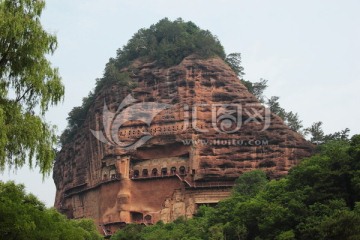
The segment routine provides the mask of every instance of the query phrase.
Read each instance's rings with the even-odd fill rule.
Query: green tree
[[[304,129],[305,136],[306,135],[310,134],[310,141],[315,144],[319,145],[330,141],[348,141],[349,139],[349,135],[350,129],[348,128],[344,128],[346,129],[333,133],[329,134],[325,134],[322,128],[323,123],[320,121],[316,122],[315,122],[309,127]]]
[[[309,127],[305,129],[305,133],[311,135],[310,141],[315,144],[319,144],[323,142],[324,138],[324,132],[322,128],[322,124],[323,124],[321,121],[313,123],[310,127]]]
[[[242,79],[242,83],[247,87],[248,91],[254,95],[261,103],[265,103],[265,99],[264,92],[268,86],[267,84],[268,80],[264,79],[261,78],[258,82],[253,82]]]
[[[144,239],[141,237],[141,232],[144,226],[139,224],[130,224],[125,227],[125,228],[118,231],[110,238],[113,240],[140,240]]]
[[[269,99],[268,99],[266,103],[270,109],[271,112],[277,115],[284,120],[285,124],[292,130],[301,134],[303,134],[302,129],[303,127],[302,122],[299,118],[298,114],[293,112],[292,111],[288,112],[283,108],[280,105],[278,96],[273,96]]]
[[[271,98],[267,100],[267,104],[271,112],[277,115],[283,119],[284,121],[286,116],[286,111],[281,107],[279,101],[278,102],[279,98],[278,96],[272,96]]]
[[[0,171],[6,166],[18,168],[22,166],[27,162],[31,169],[34,164],[32,159],[36,159],[35,165],[40,166],[40,171],[44,175],[50,172],[55,154],[53,148],[56,142],[53,126],[47,124],[44,120],[44,115],[50,105],[57,104],[62,98],[64,94],[64,87],[61,82],[57,69],[52,67],[45,55],[53,53],[57,46],[56,37],[46,32],[41,26],[40,17],[45,5],[44,1],[24,0],[0,0],[0,7]]]
[[[292,230],[287,230],[289,231],[285,231],[280,234],[276,237],[276,240],[293,240],[297,239],[295,237],[294,231]]]
[[[268,181],[265,172],[264,172],[260,170],[257,170],[253,171],[243,173],[236,181],[233,190],[234,195],[238,195],[246,198],[253,197],[259,192],[263,189]]]
[[[244,69],[241,65],[241,53],[231,53],[226,56],[225,61],[241,79],[244,74]]]
[[[303,128],[302,122],[299,118],[298,114],[291,111],[290,112],[286,112],[285,117],[285,122],[289,127],[289,128],[298,133],[303,134],[301,129]]]
[[[212,225],[214,226],[209,227],[209,240],[223,240],[225,239],[224,234],[224,228],[223,224],[219,223],[221,224]]]
[[[118,50],[116,59],[114,59],[119,69],[126,66],[132,61],[136,59],[142,59],[148,61],[156,61],[158,65],[166,66],[170,66],[178,64],[186,57],[192,54],[196,54],[200,57],[206,58],[212,56],[218,56],[225,60],[226,56],[223,47],[218,39],[210,31],[201,29],[192,22],[186,22],[179,18],[174,21],[170,21],[168,18],[164,18],[157,23],[146,29],[144,28],[139,30],[128,42],[124,47]]]
[[[67,117],[68,125],[61,135],[59,140],[61,145],[64,145],[72,140],[85,121],[88,112],[90,108],[95,102],[95,97],[103,88],[108,87],[112,85],[117,85],[127,90],[131,90],[135,85],[131,80],[128,73],[124,72],[120,72],[114,65],[111,60],[107,65],[103,78],[97,79],[96,86],[94,92],[90,92],[87,97],[83,98],[82,105],[75,107],[69,112]]]
[[[330,217],[326,218],[322,221],[320,226],[320,230],[323,234],[325,239],[338,239],[351,240],[360,239],[360,227],[359,229],[360,221],[360,209],[357,207],[354,211],[350,211],[347,209],[337,211],[333,211],[333,213]]]
[[[8,240],[26,239],[31,240],[61,240],[65,239],[74,240],[98,240],[102,239],[97,230],[93,221],[85,219],[79,220],[69,220],[54,209],[47,209],[34,195],[26,193],[23,185],[18,185],[13,182],[4,183],[0,181],[0,238]]]
[[[324,142],[332,141],[337,140],[341,140],[348,141],[349,139],[349,134],[350,130],[349,128],[345,128],[345,129],[334,133],[328,134],[324,136]]]

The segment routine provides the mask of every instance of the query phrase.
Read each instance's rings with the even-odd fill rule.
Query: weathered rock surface
[[[103,122],[104,99],[111,112],[115,113],[128,93],[116,85],[102,90],[88,113],[84,124],[72,143],[63,146],[56,159],[53,176],[57,189],[55,207],[62,211],[72,218],[91,217],[106,231],[113,231],[124,223],[135,222],[153,223],[159,220],[169,222],[181,216],[191,217],[200,204],[213,204],[228,196],[235,179],[244,172],[256,169],[264,169],[272,179],[284,174],[302,158],[310,155],[313,147],[298,134],[290,130],[279,117],[269,113],[246,88],[239,80],[230,67],[219,58],[203,60],[190,56],[177,66],[169,68],[158,68],[155,64],[136,62],[129,71],[137,86],[132,92],[132,96],[139,101],[140,105],[131,104],[115,114],[114,121],[108,118]],[[146,131],[153,137],[136,149],[125,149],[115,144],[106,144],[94,137],[90,129],[106,133],[116,131],[115,142],[135,143]],[[144,120],[150,110],[140,103],[153,102],[167,104],[169,108],[160,112],[148,125],[139,119],[139,113],[143,113]],[[131,108],[136,109],[138,120],[127,121],[119,127],[120,115],[130,118]]]

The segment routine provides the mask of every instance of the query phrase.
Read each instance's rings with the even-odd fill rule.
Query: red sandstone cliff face
[[[103,228],[105,234],[129,222],[142,222],[151,223],[161,220],[168,222],[180,216],[191,217],[198,205],[215,203],[229,195],[234,180],[243,172],[262,168],[271,177],[278,177],[284,174],[301,159],[310,155],[313,147],[298,134],[290,130],[279,117],[269,113],[245,87],[230,68],[219,58],[203,60],[188,56],[177,66],[162,69],[154,64],[136,62],[128,70],[137,86],[132,92],[132,96],[140,103],[154,102],[164,104],[168,107],[155,116],[148,125],[139,120],[128,121],[118,126],[120,111],[116,112],[128,93],[115,85],[105,89],[96,97],[96,102],[89,111],[85,122],[72,143],[63,146],[55,162],[53,177],[57,188],[55,206],[72,218],[93,217]],[[113,144],[106,144],[96,138],[89,129],[105,133],[115,129],[118,140]],[[143,136],[145,131],[152,137],[135,149],[119,147],[116,142],[135,143]],[[104,109],[104,100],[109,109],[114,115],[114,121],[103,119]],[[135,110],[143,113],[146,119],[148,109],[140,104]],[[131,104],[123,110],[131,108]],[[129,117],[130,112],[123,115]]]

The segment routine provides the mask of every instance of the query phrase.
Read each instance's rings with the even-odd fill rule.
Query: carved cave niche
[[[115,165],[114,165],[110,166],[109,174],[110,178],[111,179],[115,179],[116,177],[116,169]]]
[[[139,212],[130,212],[131,218],[131,222],[138,223],[142,223],[143,221],[143,214]]]
[[[166,176],[167,174],[167,170],[168,172],[167,168],[162,168],[161,170],[161,174],[162,176]]]
[[[138,178],[140,175],[140,174],[139,170],[134,170],[133,175],[134,178]]]
[[[117,173],[115,165],[110,165],[108,166],[107,167],[105,163],[102,163],[102,168],[101,172],[102,180],[105,181],[109,180],[116,179]]]
[[[148,216],[147,214],[144,218],[144,222],[147,224],[152,224],[152,216],[148,214]]]
[[[185,166],[181,166],[179,169],[179,174],[181,175],[185,175],[186,174],[186,170]]]
[[[152,174],[150,175],[154,176],[157,176],[158,175],[158,171],[157,168],[153,168],[152,170]]]

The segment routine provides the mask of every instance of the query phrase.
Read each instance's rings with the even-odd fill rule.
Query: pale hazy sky
[[[57,35],[59,46],[51,61],[60,70],[66,89],[65,99],[63,103],[51,109],[47,115],[47,120],[57,125],[60,133],[66,126],[67,113],[75,106],[80,105],[82,100],[94,86],[96,78],[101,77],[106,63],[110,57],[114,57],[117,49],[125,44],[138,29],[150,26],[166,16],[172,20],[180,17],[187,21],[191,20],[203,29],[208,29],[220,39],[227,53],[241,52],[247,80],[256,81],[263,77],[270,81],[266,96],[279,95],[281,105],[287,110],[291,110],[298,113],[306,127],[319,120],[324,122],[324,129],[327,134],[347,127],[351,129],[351,134],[360,133],[360,115],[358,105],[360,101],[360,0],[304,0],[300,1],[278,0],[185,0],[181,1],[161,0],[146,1],[132,0],[46,0],[47,5],[41,21],[47,30]],[[46,178],[44,184],[38,170],[30,171],[25,168],[16,172],[7,171],[0,175],[1,180],[13,179],[19,183],[24,183],[29,191],[36,195],[49,206],[53,205],[55,190],[52,178]]]

